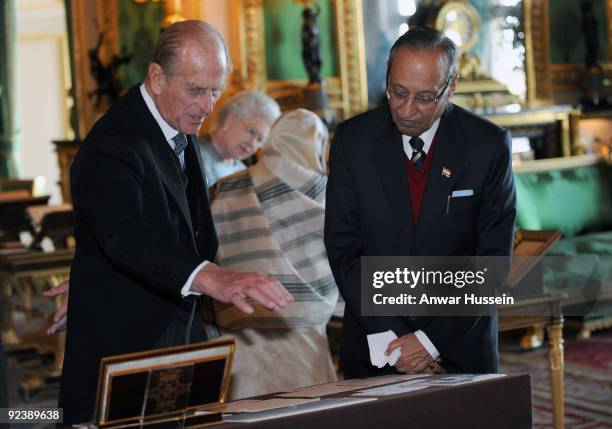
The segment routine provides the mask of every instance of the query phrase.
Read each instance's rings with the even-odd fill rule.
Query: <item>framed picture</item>
[[[512,265],[506,281],[513,288],[541,259],[561,237],[560,231],[540,231],[518,230],[514,235],[513,258]]]
[[[140,421],[154,422],[163,419],[182,418],[205,406],[224,403],[228,394],[232,363],[235,346],[233,339],[219,339],[201,343],[103,358],[101,362],[95,415],[97,423],[101,426],[136,423]]]
[[[301,93],[308,81],[301,54],[301,30],[304,1],[286,0],[234,0],[230,6],[231,21],[238,24],[241,32],[235,80],[242,89],[262,89],[278,100],[284,109],[301,107]],[[342,119],[348,118],[367,109],[367,93],[363,25],[361,0],[319,0],[307,2],[319,8],[318,22],[322,65],[321,74],[328,93],[330,108],[339,110]]]
[[[164,3],[158,2],[137,3],[131,0],[66,0],[68,22],[71,65],[73,76],[73,95],[75,108],[72,117],[73,126],[78,139],[82,140],[99,117],[107,110],[111,103],[109,94],[113,94],[117,97],[144,78],[153,49],[160,32],[160,24],[164,16]]]
[[[95,122],[109,107],[109,103],[102,98],[97,104],[91,95],[96,88],[96,82],[91,71],[91,58],[95,55],[104,61],[108,60],[113,54],[119,51],[116,0],[105,1],[101,0],[67,0],[66,3],[72,75],[72,94],[74,101],[72,117],[72,123],[77,139],[82,140]],[[102,32],[104,36],[100,39]]]

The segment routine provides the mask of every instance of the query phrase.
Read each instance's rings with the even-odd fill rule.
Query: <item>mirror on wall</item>
[[[526,101],[525,33],[523,26],[523,2],[519,0],[465,0],[451,1],[429,0],[363,0],[363,8],[369,106],[374,106],[383,102],[387,57],[390,48],[397,37],[414,25],[427,25],[440,29],[458,45],[461,54],[460,67],[461,78],[455,101],[473,110],[486,110],[501,106],[517,105]]]

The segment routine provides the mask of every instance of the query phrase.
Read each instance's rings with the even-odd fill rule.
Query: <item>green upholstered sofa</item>
[[[549,252],[546,256],[563,256],[559,258],[544,258],[544,268],[543,285],[545,292],[563,292],[569,297],[564,303],[564,313],[581,317],[566,317],[566,324],[577,326],[580,330],[580,336],[588,337],[592,330],[612,326],[612,162],[608,159],[592,155],[532,161],[514,166],[517,195],[517,228],[529,230],[561,230],[562,238]],[[589,299],[588,292],[585,297],[585,282],[596,283],[597,305],[586,307],[584,301]]]

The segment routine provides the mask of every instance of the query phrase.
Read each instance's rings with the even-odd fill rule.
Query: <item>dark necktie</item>
[[[175,144],[175,146],[174,151],[178,158],[184,150],[187,145],[187,140],[185,134],[181,133],[179,133],[174,137],[172,139]]]
[[[412,136],[409,142],[412,148],[412,156],[411,160],[416,170],[419,172],[424,162],[424,160],[426,155],[423,150],[424,143],[421,138],[417,136]]]

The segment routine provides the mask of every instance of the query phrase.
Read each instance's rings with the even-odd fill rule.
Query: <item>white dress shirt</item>
[[[419,136],[423,141],[424,144],[422,149],[425,154],[428,153],[438,128],[440,122],[440,118],[438,118],[427,131],[426,131]],[[405,153],[408,159],[412,159],[412,154],[413,150],[409,142],[412,136],[402,135],[402,140]]]

